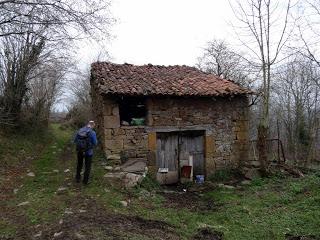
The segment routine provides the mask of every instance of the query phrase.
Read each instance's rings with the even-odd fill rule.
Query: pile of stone
[[[148,169],[146,165],[146,161],[142,159],[129,159],[123,164],[117,167],[109,166],[105,166],[105,169],[109,172],[104,175],[112,185],[113,184],[120,185],[125,188],[131,188],[141,183],[144,177],[146,176]]]

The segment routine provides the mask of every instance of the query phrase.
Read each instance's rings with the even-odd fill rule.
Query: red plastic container
[[[181,169],[181,177],[186,178],[190,178],[191,174],[192,166],[183,166]]]

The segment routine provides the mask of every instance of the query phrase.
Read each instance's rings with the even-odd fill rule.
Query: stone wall
[[[104,136],[104,149],[107,156],[114,155],[119,155],[124,161],[129,158],[137,158],[146,159],[148,151],[148,137],[144,126],[120,126],[120,121],[119,108],[117,103],[115,99],[105,97],[102,112],[103,112]]]
[[[99,131],[103,133],[102,140],[105,152],[107,156],[114,155],[120,155],[124,160],[128,158],[136,158],[147,159],[149,168],[156,170],[155,162],[156,150],[156,132],[187,130],[205,130],[205,156],[206,174],[209,175],[217,169],[228,168],[235,168],[244,164],[248,157],[248,103],[246,97],[224,98],[196,98],[150,97],[147,101],[147,126],[120,126],[119,108],[115,98],[109,97],[103,97],[103,107],[96,111],[96,116],[100,118]]]
[[[104,146],[103,141],[104,143],[104,132],[103,115],[103,111],[101,111],[103,108],[104,103],[103,98],[99,93],[98,95],[98,91],[95,89],[94,84],[91,84],[91,91],[90,93],[92,101],[92,111],[96,125],[98,141],[102,143],[101,145]]]
[[[211,175],[216,169],[233,168],[237,168],[246,163],[248,156],[248,101],[246,97],[236,97],[231,99],[221,98],[150,98],[148,101],[148,124],[150,132],[185,130],[205,130],[205,156],[206,174]]]

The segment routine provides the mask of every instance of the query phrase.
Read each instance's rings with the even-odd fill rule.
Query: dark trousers
[[[85,169],[84,173],[83,182],[85,184],[87,184],[89,179],[89,176],[91,169],[92,156],[85,156],[85,153],[83,152],[78,151],[77,154],[77,164],[76,181],[79,182],[80,182],[81,176],[81,171],[83,167],[83,160],[85,160]]]

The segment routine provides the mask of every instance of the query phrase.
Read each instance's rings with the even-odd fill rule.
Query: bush
[[[147,191],[151,191],[156,190],[160,188],[160,184],[153,178],[149,175],[151,174],[147,174],[145,178],[142,181],[140,185],[140,187],[146,189]]]
[[[240,170],[232,169],[220,169],[222,170],[218,170],[213,174],[208,177],[208,180],[214,182],[223,182],[231,180],[235,178],[239,178],[243,175],[238,171]]]
[[[92,117],[91,109],[91,105],[89,103],[87,104],[82,104],[84,105],[77,104],[79,105],[74,105],[69,111],[66,117],[67,122],[70,126],[78,128],[83,127]]]

